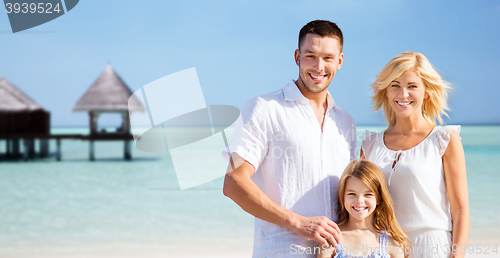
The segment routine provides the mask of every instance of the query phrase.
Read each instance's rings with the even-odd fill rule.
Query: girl
[[[406,249],[410,248],[410,242],[397,223],[392,206],[392,200],[388,190],[384,176],[377,166],[370,162],[365,160],[352,160],[344,171],[340,179],[337,197],[337,213],[339,217],[337,223],[342,232],[342,242],[335,249],[322,246],[317,256],[319,258],[329,257],[342,258],[352,257],[377,258],[403,258]]]
[[[466,170],[464,152],[459,136],[460,126],[436,126],[435,119],[441,123],[447,109],[446,98],[449,87],[422,53],[405,52],[396,56],[381,70],[372,86],[374,93],[372,97],[376,110],[382,109],[389,127],[381,133],[365,132],[362,143],[361,158],[365,158],[378,166],[386,177],[390,193],[394,201],[397,219],[403,230],[409,237],[413,247],[410,257],[431,258],[464,257],[463,249],[456,249],[467,245],[470,222]]]

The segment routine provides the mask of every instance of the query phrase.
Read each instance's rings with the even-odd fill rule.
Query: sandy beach
[[[0,248],[3,258],[29,258],[33,257],[42,258],[139,258],[165,258],[169,257],[182,258],[241,258],[250,258],[252,255],[252,243],[250,241],[237,246],[210,245],[184,246],[170,246],[167,244],[163,246],[143,244],[144,245],[132,244],[97,245],[85,247],[80,246],[66,247],[41,247],[34,249],[4,248]],[[469,242],[469,248],[466,252],[466,257],[471,258],[489,258],[500,257],[500,238],[492,239],[471,238]],[[493,252],[497,249],[497,253]]]
[[[246,244],[237,248],[224,246],[202,246],[185,248],[184,252],[182,248],[169,246],[150,246],[146,245],[142,246],[131,244],[132,245],[115,246],[117,245],[109,246],[75,247],[53,247],[20,249],[18,248],[0,248],[1,258],[31,258],[35,257],[40,258],[168,258],[172,257],[179,258],[232,258],[239,257],[244,258],[252,256],[252,251],[251,244]]]

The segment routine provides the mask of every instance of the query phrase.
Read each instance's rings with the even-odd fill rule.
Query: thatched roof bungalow
[[[33,100],[3,77],[0,77],[0,134],[50,134],[50,113],[35,102]]]
[[[79,100],[73,108],[73,111],[85,111],[89,112],[90,118],[90,129],[92,135],[98,133],[97,128],[97,119],[101,113],[121,113],[123,120],[122,125],[116,133],[130,133],[129,111],[140,111],[142,112],[146,110],[140,101],[134,97],[129,103],[129,99],[133,93],[121,78],[114,70],[111,65],[107,65],[103,72]]]

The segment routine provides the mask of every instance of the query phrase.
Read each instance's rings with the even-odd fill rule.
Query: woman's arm
[[[450,210],[453,224],[452,233],[452,244],[457,246],[451,249],[457,250],[455,254],[451,253],[451,257],[464,257],[465,255],[463,250],[467,250],[468,236],[469,238],[470,220],[468,194],[465,159],[463,147],[459,136],[457,132],[453,131],[450,135],[450,141],[446,150],[442,158],[443,162],[444,172],[446,182],[447,192],[450,204]]]

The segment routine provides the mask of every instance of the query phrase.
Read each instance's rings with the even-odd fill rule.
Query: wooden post
[[[124,143],[124,159],[126,160],[130,160],[132,159],[131,155],[130,140],[125,140]]]
[[[98,119],[101,113],[99,112],[93,111],[89,111],[90,121],[90,132],[91,136],[93,134],[99,133],[98,128]]]
[[[39,140],[40,146],[40,157],[43,158],[47,156],[49,152],[49,139],[41,139]]]
[[[58,138],[56,140],[56,160],[59,161],[61,160],[61,140],[62,139]]]
[[[34,157],[35,155],[35,139],[29,139],[28,142],[28,154],[30,158]]]
[[[6,139],[6,157],[10,157],[12,153],[11,152],[11,141],[10,139]]]
[[[126,111],[122,113],[122,128],[124,133],[129,134],[130,134],[130,122],[129,113],[130,112]]]
[[[90,135],[94,134],[93,133],[93,115],[91,111],[89,111],[89,123]]]
[[[24,138],[23,141],[23,149],[24,147],[23,152],[24,152],[23,159],[25,161],[29,160],[28,159],[29,151],[29,142],[28,144],[29,139]]]
[[[122,124],[123,130],[126,135],[129,135],[131,130],[130,129],[130,124],[129,113],[130,112],[126,111],[122,114],[123,123]],[[124,143],[124,156],[125,160],[131,160],[132,158],[131,153],[130,140],[125,140]]]
[[[89,149],[89,159],[90,161],[94,161],[95,160],[94,147],[94,141],[92,140],[88,141],[90,142]]]
[[[11,145],[12,155],[14,157],[19,157],[20,155],[20,139],[12,139]]]
[[[89,111],[90,125],[90,135],[91,135],[95,133],[96,133],[95,127],[94,114],[92,111]]]

